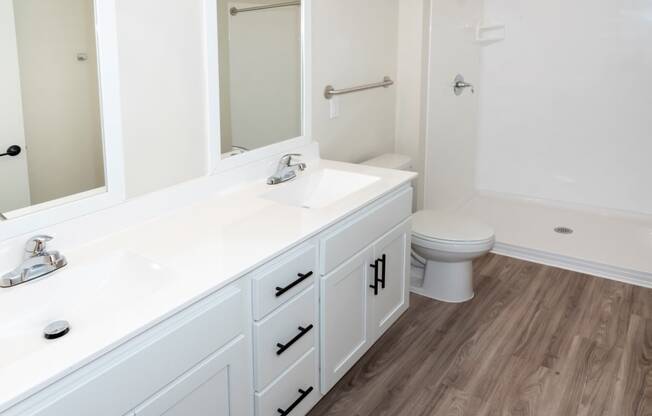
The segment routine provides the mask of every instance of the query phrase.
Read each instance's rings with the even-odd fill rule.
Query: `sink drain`
[[[61,320],[63,321],[57,321],[50,324],[44,329],[44,337],[49,340],[52,340],[60,338],[66,335],[70,330],[70,326],[69,322]]]
[[[569,235],[574,233],[574,230],[571,228],[563,226],[562,226],[554,228],[554,231],[559,234]]]

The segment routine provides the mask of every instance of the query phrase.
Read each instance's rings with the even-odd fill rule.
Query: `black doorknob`
[[[0,157],[5,156],[11,156],[13,157],[19,155],[22,151],[21,147],[17,145],[12,145],[7,149],[5,153],[0,154]]]

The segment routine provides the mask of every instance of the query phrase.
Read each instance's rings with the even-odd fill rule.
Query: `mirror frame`
[[[50,226],[118,204],[125,200],[124,159],[123,150],[118,48],[115,0],[94,0],[96,47],[97,51],[100,106],[105,176],[105,192],[95,193],[93,190],[24,208],[14,211],[28,211],[25,215],[13,217],[0,222],[0,241]],[[75,195],[81,198],[70,201]]]
[[[206,96],[208,144],[207,157],[208,175],[214,175],[247,164],[262,160],[281,153],[287,153],[298,148],[312,143],[312,131],[311,116],[312,100],[311,33],[311,16],[312,0],[302,0],[301,9],[301,58],[302,102],[301,107],[302,133],[300,137],[292,138],[252,150],[242,154],[222,159],[220,120],[219,52],[217,0],[204,0],[206,57],[205,57],[207,92]]]

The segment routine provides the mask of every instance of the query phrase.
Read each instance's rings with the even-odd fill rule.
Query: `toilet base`
[[[425,275],[422,287],[413,287],[412,291],[418,294],[437,300],[450,303],[462,303],[470,300],[474,298],[473,281],[473,274],[472,261],[458,262],[447,262],[427,261],[425,269]]]

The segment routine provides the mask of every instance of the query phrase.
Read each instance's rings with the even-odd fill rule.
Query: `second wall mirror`
[[[237,1],[217,0],[218,14],[220,137],[222,159],[302,136],[303,131],[302,100],[302,2],[273,0]]]

